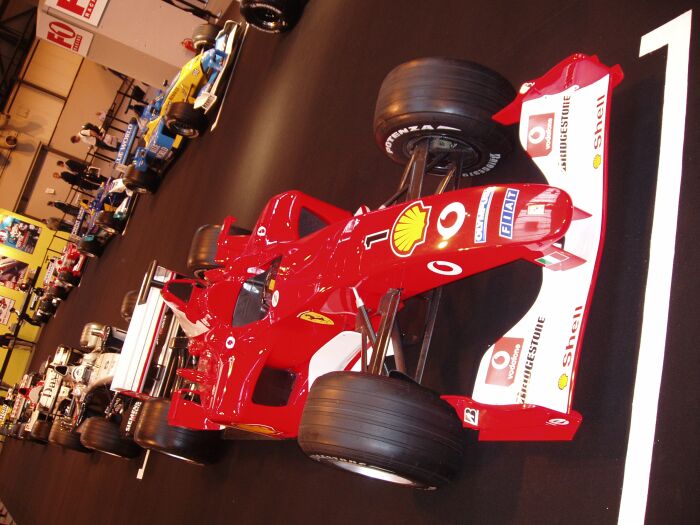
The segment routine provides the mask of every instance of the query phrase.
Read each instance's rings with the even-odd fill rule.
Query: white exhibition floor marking
[[[682,168],[692,10],[687,12],[641,37],[639,57],[668,46],[658,169],[649,262],[645,294],[637,372],[635,382],[631,421],[618,523],[623,525],[644,523],[646,511],[660,387],[665,349],[676,235]]]
[[[147,464],[150,454],[150,450],[148,449],[147,448],[141,468],[139,469],[137,473],[136,478],[140,480],[143,479],[143,478]]]

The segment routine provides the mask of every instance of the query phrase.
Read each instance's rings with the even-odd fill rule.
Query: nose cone
[[[547,186],[530,185],[511,188],[506,188],[494,195],[495,206],[491,206],[492,222],[492,228],[497,229],[494,236],[502,243],[536,243],[547,241],[557,240],[564,235],[572,219],[573,213],[573,204],[568,194],[562,190]]]

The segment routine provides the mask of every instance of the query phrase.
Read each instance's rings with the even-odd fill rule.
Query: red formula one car
[[[186,384],[172,394],[169,424],[203,431],[231,427],[281,438],[296,438],[311,458],[371,477],[428,489],[449,480],[462,461],[462,427],[478,430],[481,440],[572,440],[582,418],[571,406],[580,346],[602,248],[605,212],[607,135],[611,92],[623,76],[619,67],[606,67],[596,57],[573,55],[522,88],[513,101],[506,80],[479,65],[443,59],[423,59],[401,65],[389,74],[380,91],[375,125],[378,142],[394,160],[409,160],[398,192],[382,208],[352,214],[299,192],[284,193],[270,200],[250,235],[240,235],[229,216],[219,230],[212,257],[207,258],[202,236],[212,235],[212,228],[201,230],[193,245],[194,269],[203,270],[203,278],[170,280],[161,292],[189,337],[190,366],[176,371]],[[420,385],[442,285],[521,259],[544,268],[540,294],[525,315],[483,354],[471,396],[439,395]],[[461,177],[489,171],[507,150],[507,125],[519,121],[521,143],[550,184],[508,184],[459,189]],[[396,322],[397,311],[412,297],[431,294],[420,353],[410,377]],[[425,172],[445,174],[434,195],[421,195]]]

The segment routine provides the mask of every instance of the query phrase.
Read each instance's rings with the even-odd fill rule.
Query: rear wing
[[[503,337],[490,346],[480,361],[472,397],[443,396],[458,412],[465,427],[480,430],[480,440],[551,440],[572,439],[581,421],[581,415],[571,409],[582,338],[594,287],[604,240],[607,178],[607,147],[610,99],[613,89],[623,77],[620,66],[606,67],[594,56],[576,54],[564,60],[540,78],[524,84],[515,100],[493,117],[504,125],[520,121],[519,134],[521,144],[552,186],[565,190],[571,197],[575,208],[574,219],[565,237],[534,262],[544,268],[542,287],[532,307]],[[527,213],[536,216],[534,208]]]
[[[175,272],[159,265],[154,260],[145,275],[125,338],[119,360],[115,370],[111,386],[112,391],[140,397],[149,395],[150,387],[148,373],[162,356],[170,340],[176,335],[178,328],[159,292],[166,282],[177,277]]]

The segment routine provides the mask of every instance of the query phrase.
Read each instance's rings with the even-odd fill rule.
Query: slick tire
[[[74,450],[78,452],[87,453],[91,451],[82,445],[80,441],[80,434],[67,428],[65,428],[63,423],[57,420],[52,426],[48,438],[48,442],[51,444],[57,445],[67,449]]]
[[[193,47],[199,52],[214,47],[216,42],[216,38],[220,30],[220,28],[212,24],[203,24],[196,27],[192,35]]]
[[[95,218],[95,224],[105,231],[113,235],[121,234],[124,228],[124,221],[119,220],[115,219],[113,212],[109,212],[105,210],[98,212]]]
[[[62,301],[68,298],[71,289],[62,286],[52,285],[48,287],[47,293],[51,296]]]
[[[80,281],[80,277],[76,277],[72,272],[68,271],[62,271],[57,274],[57,279],[63,283],[68,286],[76,286]]]
[[[42,443],[47,443],[52,425],[50,421],[38,420],[33,425],[30,435],[30,438],[35,441]]]
[[[215,257],[217,250],[217,242],[221,229],[221,225],[203,225],[194,232],[187,258],[187,268],[191,272],[198,278],[203,279],[205,271],[219,267],[215,261]]]
[[[93,258],[98,258],[102,255],[104,251],[105,245],[97,239],[93,237],[82,237],[78,242],[76,246],[79,252],[88,257]]]
[[[130,322],[138,299],[139,290],[131,290],[126,293],[123,298],[120,308],[120,315],[125,321]]]
[[[447,483],[460,468],[464,451],[462,426],[453,409],[435,393],[410,380],[350,372],[334,372],[319,377],[311,388],[301,419],[298,441],[303,451],[313,459],[368,477],[424,489],[431,489]]]
[[[301,0],[242,0],[240,8],[241,15],[254,27],[262,31],[274,33],[278,33],[291,30],[296,24],[300,18],[304,7],[305,1]]]
[[[173,102],[169,107],[164,118],[166,126],[171,132],[186,138],[196,138],[206,130],[208,123],[206,116],[202,108],[195,108],[192,104],[185,102]]]
[[[103,417],[98,416],[87,419],[83,424],[81,428],[80,439],[81,444],[86,448],[111,455],[129,459],[139,456],[142,450],[137,444],[130,440],[122,438],[118,424],[108,420]]]
[[[215,462],[220,455],[222,444],[221,431],[201,431],[168,425],[168,412],[171,401],[162,399],[152,399],[143,403],[134,434],[134,441],[141,447],[159,452],[191,463],[203,465]]]
[[[408,163],[417,142],[428,139],[441,139],[441,149],[457,149],[463,153],[462,176],[481,175],[492,170],[513,148],[513,131],[492,120],[492,116],[513,100],[515,91],[511,84],[499,74],[481,65],[468,61],[444,58],[420,58],[402,64],[390,71],[380,87],[374,115],[374,131],[376,143],[390,159],[401,164]],[[436,174],[445,174],[449,168],[448,162],[436,161],[430,172]],[[436,158],[431,155],[428,160],[430,165]]]
[[[132,165],[123,176],[124,185],[129,189],[137,193],[155,193],[157,190],[160,183],[160,176],[154,169],[150,168],[145,171],[140,171],[136,169]]]

